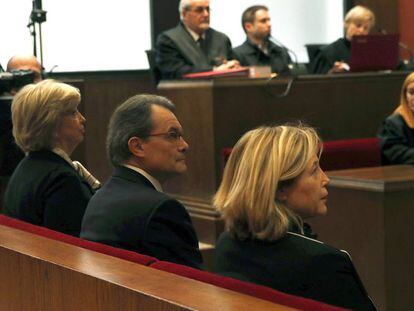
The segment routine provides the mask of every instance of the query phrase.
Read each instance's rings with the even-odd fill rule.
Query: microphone
[[[33,8],[38,10],[42,10],[42,0],[33,0]]]
[[[298,67],[298,59],[297,55],[294,51],[290,49],[279,41],[273,37],[274,36],[269,35],[268,39],[274,44],[279,46],[286,50],[286,51],[289,56],[290,53],[293,57],[295,66]],[[290,69],[292,69],[291,67]]]
[[[293,72],[291,74],[298,75],[302,74],[307,71],[299,65],[298,56],[294,51],[288,48],[288,47],[271,35],[269,35],[268,40],[285,50],[288,55],[292,55],[293,57],[293,63],[288,64],[289,69]]]
[[[298,57],[294,51],[290,49],[285,45],[274,37],[270,35],[269,34],[268,40],[286,50],[287,55],[292,54],[293,58],[293,62],[297,67],[298,65]]]
[[[42,9],[42,0],[32,0],[32,11],[30,17],[31,18],[31,22],[28,26],[35,22],[40,23],[38,24],[45,22],[46,20],[46,14],[47,12]]]

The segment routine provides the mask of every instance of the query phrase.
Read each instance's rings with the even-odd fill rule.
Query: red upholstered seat
[[[157,260],[156,258],[149,256],[103,244],[86,240],[69,235],[43,227],[39,226],[3,215],[0,215],[0,225],[4,225],[10,227],[42,236],[48,238],[66,243],[83,248],[101,253],[119,258],[144,265],[149,265]]]
[[[254,284],[227,277],[225,277],[208,272],[169,262],[162,261],[158,261],[151,264],[150,267],[172,273],[203,282],[252,296],[290,307],[302,310],[315,311],[345,310],[341,308],[332,306],[316,301],[309,299],[283,293],[267,287]]]
[[[364,138],[360,139],[353,139],[330,141],[324,142],[323,147],[323,152],[321,156],[320,163],[323,170],[336,170],[356,168],[381,166],[381,152],[378,138]]]
[[[321,168],[326,171],[367,167],[372,167],[381,166],[381,152],[378,138],[372,137],[373,138],[350,139],[323,142],[323,152],[321,156],[320,163]],[[222,150],[223,168],[231,153],[232,148],[223,148]]]

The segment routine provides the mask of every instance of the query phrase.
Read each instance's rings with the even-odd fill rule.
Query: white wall
[[[47,11],[47,21],[42,24],[44,67],[48,70],[57,65],[55,71],[75,71],[136,69],[149,68],[144,50],[151,48],[149,5],[149,1],[137,0],[43,0],[43,9]],[[0,0],[0,7],[0,41],[0,61],[4,68],[9,58],[16,53],[33,53],[33,44],[28,28],[26,27],[32,7],[31,0]]]
[[[56,65],[55,71],[82,71],[105,70],[146,69],[148,65],[144,50],[151,48],[150,29],[149,0],[43,0],[43,7],[47,12],[47,21],[42,24],[44,67],[49,70]],[[304,43],[328,43],[342,36],[343,0],[262,0],[258,2],[254,0],[211,0],[212,15],[211,26],[229,35],[234,46],[241,44],[245,37],[240,21],[243,10],[251,5],[260,3],[269,7],[272,20],[273,36],[285,45],[296,52],[300,61],[306,62],[307,58]],[[16,53],[33,53],[33,43],[27,26],[32,6],[32,0],[0,0],[0,62],[5,68],[9,58]]]

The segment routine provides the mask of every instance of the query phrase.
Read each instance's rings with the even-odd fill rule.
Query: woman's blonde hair
[[[226,227],[232,235],[240,239],[252,238],[271,241],[279,239],[288,231],[290,225],[295,225],[302,229],[302,221],[281,202],[276,199],[276,194],[278,190],[294,181],[305,169],[311,158],[319,152],[320,140],[316,132],[313,128],[301,125],[296,126],[282,125],[283,126],[261,127],[247,132],[237,143],[232,151],[225,168],[222,182],[213,200],[214,206],[220,211],[225,222]]]
[[[63,116],[77,108],[81,98],[79,90],[73,86],[53,80],[49,79],[35,84],[30,84],[22,88],[15,96],[11,105],[13,128],[13,135],[18,146],[25,152],[47,149],[52,149],[54,142],[54,134]]]
[[[373,12],[369,9],[366,7],[359,5],[357,5],[347,12],[344,22],[345,26],[345,28],[349,28],[348,27],[351,23],[366,22],[368,21],[370,24],[370,28],[372,28],[375,24],[375,16]]]
[[[414,129],[414,114],[411,108],[409,107],[407,99],[407,90],[409,85],[414,82],[414,72],[407,76],[402,86],[400,96],[400,101],[399,105],[394,112],[394,113],[399,114],[401,115],[407,124],[411,129]]]
[[[400,98],[400,105],[403,106],[408,107],[407,95],[407,91],[408,85],[414,82],[414,72],[413,72],[409,74],[404,81],[404,82],[401,89]]]

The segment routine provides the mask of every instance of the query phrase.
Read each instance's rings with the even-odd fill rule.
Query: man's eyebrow
[[[181,132],[179,133],[183,132],[182,128],[175,126],[170,126],[168,130],[168,131],[172,131]]]

